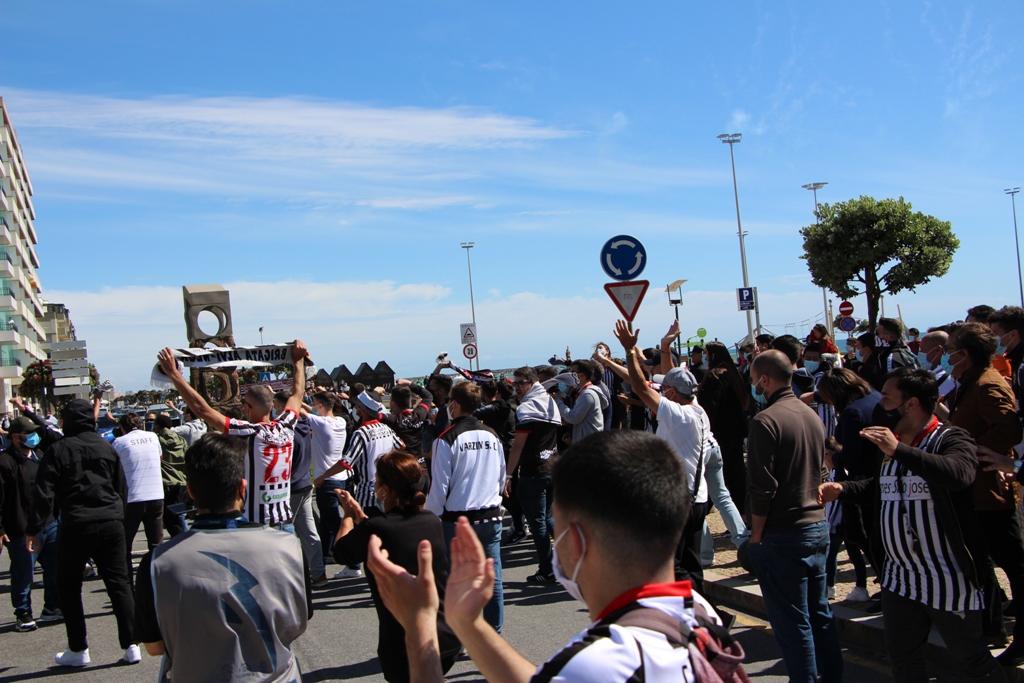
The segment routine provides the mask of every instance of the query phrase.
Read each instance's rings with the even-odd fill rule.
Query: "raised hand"
[[[169,378],[179,374],[177,365],[177,361],[174,356],[172,349],[167,347],[158,352],[158,359],[160,367],[164,374]]]
[[[625,321],[620,319],[616,323],[614,334],[627,352],[636,347],[639,335],[639,329],[631,332],[628,325]]]
[[[432,547],[429,541],[421,541],[418,550],[418,576],[412,576],[403,568],[391,562],[387,551],[383,549],[381,539],[374,534],[369,540],[367,566],[376,579],[382,601],[398,622],[408,631],[416,627],[431,623],[435,624],[439,603],[432,566]]]
[[[681,334],[678,320],[674,320],[671,324],[667,332],[661,341],[662,345],[671,345]]]

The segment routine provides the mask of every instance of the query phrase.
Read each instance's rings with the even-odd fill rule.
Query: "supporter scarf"
[[[457,366],[454,362],[448,361],[449,367],[457,372],[465,378],[470,381],[482,384],[494,381],[494,375],[490,370],[478,371],[465,370]]]
[[[555,403],[544,388],[539,384],[534,384],[523,397],[517,410],[517,415],[520,422],[527,422],[531,421],[561,424],[561,418]]]
[[[185,368],[210,369],[245,367],[267,367],[294,364],[291,354],[292,344],[272,344],[270,345],[204,349],[196,348],[173,350],[179,369],[183,374]],[[174,386],[157,364],[151,375],[151,382],[154,386],[168,388]],[[307,356],[305,368],[307,377],[312,377],[318,371]]]

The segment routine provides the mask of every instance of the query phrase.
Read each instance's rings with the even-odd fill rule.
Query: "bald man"
[[[920,346],[917,356],[922,368],[929,370],[934,375],[939,386],[939,396],[945,396],[954,386],[948,372],[948,355],[945,350],[948,339],[948,334],[940,329],[926,333],[920,340]]]
[[[842,681],[843,661],[836,627],[826,596],[825,562],[829,551],[829,533],[823,506],[817,502],[817,488],[826,480],[824,427],[816,412],[796,397],[792,389],[793,362],[777,349],[758,354],[751,366],[752,394],[762,408],[751,422],[748,438],[748,508],[751,514],[750,557],[762,590],[766,610],[791,681]]]

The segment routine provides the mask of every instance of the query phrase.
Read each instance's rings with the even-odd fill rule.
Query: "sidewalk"
[[[715,565],[704,570],[705,592],[714,601],[765,619],[767,615],[760,589],[755,577],[741,568],[736,560],[736,553],[718,514],[714,513],[707,518],[715,539]],[[870,603],[845,603],[844,599],[854,587],[852,566],[849,562],[845,549],[839,553],[839,568],[836,581],[837,600],[830,601],[842,643],[865,651],[884,653],[883,617],[879,614],[868,614],[865,610]],[[930,636],[927,657],[940,665],[948,662],[945,645],[938,633],[933,630]],[[873,582],[873,575],[869,569],[868,591],[873,594],[881,589]],[[1009,591],[1001,571],[996,572],[1008,595]],[[994,657],[1005,648],[990,649]]]

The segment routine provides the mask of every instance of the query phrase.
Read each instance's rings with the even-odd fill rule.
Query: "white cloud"
[[[458,324],[470,320],[468,302],[452,301],[450,289],[432,283],[279,281],[224,283],[231,295],[235,343],[258,344],[261,325],[267,342],[287,342],[299,336],[309,345],[318,366],[330,369],[343,362],[353,369],[361,362],[385,360],[402,375],[421,375],[431,370],[433,358],[442,350],[459,357]],[[122,287],[88,291],[50,291],[47,298],[67,305],[80,338],[87,340],[91,362],[120,389],[144,388],[159,348],[186,346],[181,289],[174,287]],[[505,295],[493,290],[476,305],[482,365],[498,368],[540,363],[569,345],[578,356],[600,339],[615,343],[611,333],[617,313],[603,293],[597,296],[551,297],[528,291]],[[688,291],[684,287],[683,328],[688,337],[701,326],[730,345],[745,335],[745,318],[735,310],[735,294],[730,291]],[[654,345],[674,315],[656,291],[651,291],[636,321],[644,345]],[[795,311],[817,311],[818,301],[812,292],[780,296],[761,295],[763,321],[787,321]]]
[[[419,210],[439,208],[449,206],[472,204],[476,200],[472,197],[466,196],[455,196],[453,197],[435,197],[417,198],[385,197],[358,201],[356,204],[362,206],[369,206],[375,208],[415,210]]]
[[[751,118],[748,112],[741,109],[737,109],[732,112],[732,116],[727,129],[732,132],[743,132],[746,128]]]

